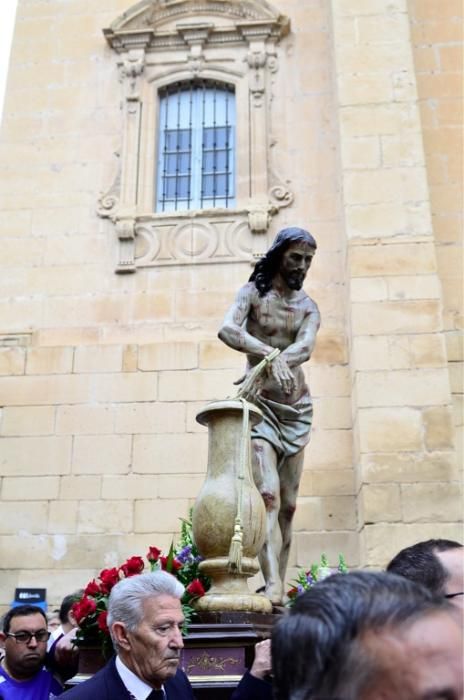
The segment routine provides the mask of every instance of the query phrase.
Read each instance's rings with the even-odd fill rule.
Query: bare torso
[[[272,289],[263,297],[259,297],[257,290],[251,290],[251,301],[250,310],[245,327],[249,334],[273,347],[280,349],[282,353],[296,342],[298,333],[302,326],[303,322],[311,313],[317,311],[316,304],[302,291],[296,292],[291,300],[281,297],[279,293]],[[294,377],[295,384],[291,394],[285,395],[273,377],[268,375],[263,385],[260,393],[268,398],[285,403],[293,403],[299,399],[306,389],[304,374],[301,367],[289,361],[289,365]],[[259,362],[261,358],[248,353],[247,357],[249,367],[253,366]]]

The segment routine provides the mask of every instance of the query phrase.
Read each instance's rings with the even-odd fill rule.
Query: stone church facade
[[[309,228],[319,244],[305,288],[319,304],[322,320],[316,350],[305,368],[316,411],[296,513],[289,576],[327,554],[333,564],[341,551],[351,567],[381,567],[403,546],[428,537],[462,538],[462,416],[462,64],[462,7],[456,0],[233,0],[103,0],[19,0],[0,144],[0,610],[7,607],[17,586],[47,587],[49,601],[55,603],[99,572],[153,546],[168,549],[202,484],[207,465],[207,434],[194,417],[207,401],[232,395],[245,359],[219,342],[216,333],[225,311],[278,230],[291,224]],[[197,115],[204,129],[215,129],[212,175],[205,176],[205,146],[200,144],[199,175],[170,162]]]

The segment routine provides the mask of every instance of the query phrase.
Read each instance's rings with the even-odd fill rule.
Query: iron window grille
[[[196,80],[168,85],[159,91],[160,109],[158,154],[156,212],[223,207],[229,208],[235,205],[235,94],[232,86],[208,80]]]

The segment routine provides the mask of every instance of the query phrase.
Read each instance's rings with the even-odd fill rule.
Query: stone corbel
[[[120,66],[120,73],[121,81],[126,85],[126,95],[127,99],[137,99],[138,97],[140,79],[144,69],[145,63],[145,49],[130,49],[127,53]]]
[[[119,259],[116,271],[120,273],[135,272],[135,226],[136,222],[134,217],[130,216],[118,216],[115,221],[116,231],[120,243],[119,248]]]
[[[264,201],[261,202],[257,201],[255,202],[250,202],[247,208],[248,214],[248,222],[250,230],[253,234],[266,234],[271,218],[269,204]]]
[[[192,47],[191,52],[187,58],[188,68],[193,75],[197,76],[203,70],[205,60],[201,48],[198,52],[197,49],[200,47]]]
[[[246,57],[246,61],[250,70],[249,84],[253,102],[256,107],[261,107],[264,102],[264,98],[266,82],[265,77],[265,70],[267,55],[263,45],[256,47],[251,47]]]
[[[187,58],[188,65],[191,72],[196,76],[203,68],[205,60],[203,51],[205,44],[214,28],[214,24],[209,23],[201,24],[179,24],[175,27],[185,42],[190,48],[190,53]]]
[[[207,42],[210,35],[214,28],[214,24],[210,23],[206,23],[202,24],[198,23],[184,23],[176,25],[176,29],[186,43],[191,47],[195,45],[202,46]]]

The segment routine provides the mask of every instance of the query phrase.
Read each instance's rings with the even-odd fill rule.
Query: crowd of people
[[[256,645],[254,662],[232,694],[232,700],[419,700],[464,700],[462,629],[464,606],[464,548],[460,543],[447,540],[428,540],[401,550],[382,572],[360,571],[331,575],[298,596],[293,606],[274,625],[271,639]],[[0,697],[4,700],[50,700],[58,696],[68,700],[195,700],[188,677],[181,668],[183,614],[181,604],[184,588],[178,580],[163,570],[122,579],[111,591],[108,612],[108,622],[115,653],[105,667],[89,679],[66,691],[56,674],[69,674],[69,656],[77,653],[70,642],[75,621],[72,616],[73,595],[65,598],[60,610],[60,625],[51,638],[46,615],[41,608],[27,605],[12,607],[3,618],[0,637],[3,654],[0,667]]]

